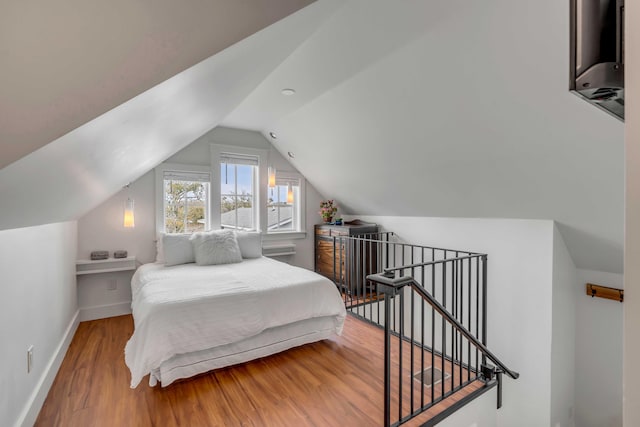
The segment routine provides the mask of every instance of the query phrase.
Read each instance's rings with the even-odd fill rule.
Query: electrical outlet
[[[27,350],[27,373],[30,373],[32,369],[33,363],[33,350],[34,348],[32,344]]]
[[[117,279],[109,279],[107,283],[107,290],[116,290],[117,288]]]

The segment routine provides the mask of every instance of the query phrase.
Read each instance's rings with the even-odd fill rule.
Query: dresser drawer
[[[316,236],[321,236],[330,237],[331,235],[331,229],[327,228],[316,228],[315,231]]]

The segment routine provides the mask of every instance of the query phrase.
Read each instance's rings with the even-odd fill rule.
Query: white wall
[[[91,251],[102,249],[112,251],[118,249],[125,249],[141,263],[153,262],[155,258],[155,242],[156,236],[155,217],[155,179],[153,170],[132,183],[128,190],[124,189],[78,220],[78,253],[80,258],[88,258]],[[124,273],[81,276],[78,282],[78,300],[83,320],[130,312],[129,305],[131,298],[129,282],[131,273]],[[170,163],[180,163],[202,165],[211,165],[210,143],[245,146],[270,150],[270,155],[273,165],[280,170],[295,171],[288,161],[281,156],[261,134],[249,131],[225,128],[217,128],[203,136],[167,160]],[[307,232],[305,238],[288,240],[296,245],[296,254],[292,256],[279,257],[280,260],[309,269],[314,268],[313,257],[314,252],[313,225],[321,219],[317,213],[321,195],[307,182],[306,193],[306,222]],[[122,225],[124,203],[129,193],[135,199],[135,229],[125,229]],[[117,279],[117,289],[113,291],[107,290],[108,279]],[[264,245],[270,243],[265,239]]]
[[[152,171],[147,173],[114,196],[110,198],[78,220],[78,257],[82,259],[88,259],[92,250],[108,250],[112,256],[114,250],[123,249],[127,250],[130,255],[135,255],[139,261],[144,263],[151,262],[155,259],[155,247],[154,238],[155,228],[154,221],[155,209],[153,188],[154,184],[154,175]],[[123,218],[125,202],[129,196],[134,199],[135,229],[123,228]],[[152,236],[149,240],[148,236]]]
[[[554,226],[553,241],[553,276],[552,299],[552,328],[551,369],[549,373],[551,380],[551,402],[550,427],[575,427],[576,343],[576,302],[579,296],[580,279],[576,268],[558,228]],[[586,425],[577,423],[581,427],[586,427]]]
[[[495,405],[497,397],[497,386],[468,404],[463,409],[456,412],[437,425],[440,427],[495,427],[498,425],[497,418],[497,413],[495,409]]]
[[[518,380],[504,379],[503,407],[497,413],[498,426],[536,427],[549,425],[550,416],[550,387],[552,319],[553,239],[554,227],[552,221],[533,220],[481,219],[456,219],[409,217],[357,216],[364,220],[377,223],[387,230],[394,231],[401,239],[413,243],[488,253],[488,347],[509,367],[521,374]]]
[[[626,68],[625,75],[626,107],[625,140],[626,185],[625,196],[625,246],[624,263],[625,267],[624,338],[624,383],[623,387],[624,427],[640,426],[640,372],[637,365],[640,358],[640,341],[638,329],[640,322],[640,255],[640,78],[640,25],[626,25],[625,52]],[[636,23],[640,21],[640,2],[629,0],[625,6],[626,22]]]
[[[569,48],[569,1],[559,0],[420,1],[352,0],[270,76],[276,85],[284,72],[293,77],[300,73],[299,59],[302,54],[314,67],[303,76],[340,73],[341,80],[318,95],[313,84],[311,90],[301,83],[300,96],[310,92],[316,96],[267,127],[280,135],[278,150],[296,152],[296,165],[322,193],[340,200],[349,212],[373,215],[404,216],[556,219],[577,267],[622,273],[624,180],[623,123],[568,92]],[[362,61],[361,56],[373,50],[379,54],[375,61]],[[344,36],[356,25],[358,37]],[[339,47],[321,50],[321,42]],[[377,33],[390,34],[381,41]],[[399,166],[393,170],[393,159]]]
[[[576,298],[576,332],[575,336],[576,354],[576,402],[575,419],[577,427],[622,427],[622,385],[623,377],[622,364],[623,356],[621,350],[623,346],[623,309],[625,303],[599,298],[592,298],[586,294],[586,283],[592,283],[615,288],[623,288],[623,275],[587,270],[578,270],[579,281]]]
[[[2,274],[2,283],[0,287],[0,405],[0,426],[32,425],[46,396],[77,326],[77,311],[75,269],[77,230],[75,222],[67,222],[25,228],[0,231],[0,270]],[[33,370],[27,375],[27,348],[33,344]]]
[[[154,175],[152,170],[133,183],[128,189],[124,189],[78,220],[78,258],[87,260],[93,250],[108,250],[112,256],[114,250],[126,249],[129,256],[136,256],[138,263],[146,263],[155,261],[155,209],[153,188],[154,184]],[[130,313],[131,292],[130,287],[131,272],[124,272],[94,274],[79,276],[77,282],[77,295],[81,321]],[[123,217],[125,201],[130,195],[134,200],[135,228],[129,229],[123,227]],[[116,290],[109,290],[109,280],[116,280]]]

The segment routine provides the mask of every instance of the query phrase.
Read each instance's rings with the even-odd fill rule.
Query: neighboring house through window
[[[305,237],[305,179],[299,173],[277,170],[276,175],[276,188],[268,188],[267,179],[268,150],[245,147],[211,144],[211,165],[194,165],[163,163],[156,168],[156,217],[157,231],[167,233],[188,233],[223,228],[263,231],[265,238],[275,240]]]
[[[246,147],[211,144],[212,158],[211,162],[213,171],[212,192],[212,228],[224,228],[250,230],[263,230],[261,219],[266,213],[266,206],[262,188],[266,183],[266,169],[268,151],[260,149]]]
[[[257,198],[259,163],[259,156],[244,155],[233,153],[222,153],[220,157],[220,224],[222,228],[228,228],[250,230],[258,230],[258,211],[256,202]]]
[[[268,188],[267,223],[267,232],[272,234],[303,231],[302,208],[304,205],[304,178],[299,174],[291,172],[276,171],[276,188]]]

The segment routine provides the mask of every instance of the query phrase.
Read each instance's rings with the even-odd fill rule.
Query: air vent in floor
[[[424,387],[431,387],[432,381],[432,375],[433,377],[433,384],[439,384],[442,380],[442,371],[437,368],[433,369],[430,367],[424,370]],[[413,375],[414,379],[418,381],[422,381],[422,372],[418,372]],[[451,376],[447,373],[445,373],[445,380]]]

